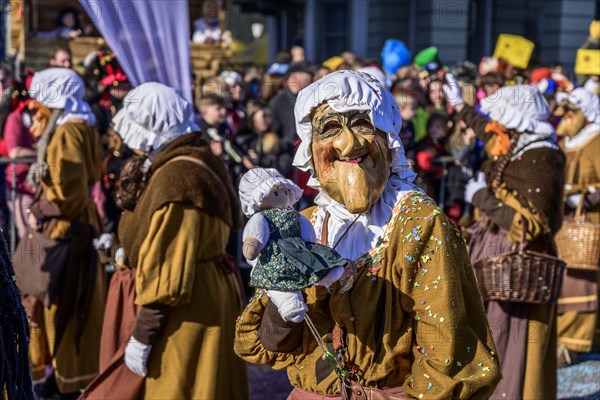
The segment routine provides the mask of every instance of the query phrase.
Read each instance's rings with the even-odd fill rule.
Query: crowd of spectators
[[[226,163],[235,186],[243,172],[256,167],[275,168],[304,188],[304,196],[299,207],[304,208],[311,204],[316,192],[306,185],[309,175],[292,167],[292,158],[298,143],[294,107],[298,92],[330,72],[347,69],[359,70],[371,75],[392,92],[402,115],[401,137],[408,160],[418,174],[418,184],[432,196],[456,223],[470,211],[464,200],[464,186],[479,168],[484,158],[482,143],[476,139],[474,131],[459,118],[451,105],[446,102],[442,88],[447,73],[452,72],[459,80],[466,102],[474,106],[484,97],[491,96],[503,86],[524,83],[537,84],[552,108],[557,108],[556,93],[571,91],[578,82],[567,74],[561,64],[518,69],[501,59],[484,58],[479,65],[466,61],[445,67],[435,48],[425,49],[410,62],[390,74],[378,60],[365,59],[349,52],[334,56],[319,65],[307,60],[302,46],[279,50],[273,63],[267,66],[248,65],[223,65],[217,76],[197,82],[195,97],[196,120],[202,134],[210,143],[211,149]],[[94,191],[107,231],[115,231],[120,212],[112,199],[120,168],[131,152],[124,148],[111,133],[110,121],[121,106],[122,100],[131,87],[115,56],[107,49],[102,49],[85,58],[83,76],[87,86],[87,100],[94,110],[105,153],[103,180]],[[28,83],[35,72],[29,70],[22,76],[13,76],[11,66],[3,64],[0,68],[1,99],[0,104],[1,156],[11,158],[34,157],[37,139],[27,96]],[[16,164],[16,199],[12,198],[12,167],[7,168],[2,224],[7,227],[8,210],[14,212],[18,232],[22,235],[26,226],[22,213],[34,197],[25,181],[28,165]],[[68,68],[73,67],[69,48],[57,47],[52,52],[48,66]],[[61,24],[71,26],[78,16],[72,10],[61,14]],[[598,77],[592,77],[586,81],[589,88],[598,92]]]

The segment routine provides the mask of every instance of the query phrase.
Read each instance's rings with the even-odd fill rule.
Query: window
[[[339,55],[350,48],[349,43],[350,37],[349,33],[350,9],[349,2],[345,1],[323,1],[318,5],[316,18],[317,22],[316,26],[317,34],[315,37],[318,59],[323,61],[335,55]]]

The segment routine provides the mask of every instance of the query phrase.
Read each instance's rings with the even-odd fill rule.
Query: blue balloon
[[[395,39],[388,39],[385,43],[381,55],[384,69],[390,74],[395,74],[399,68],[410,64],[412,58],[410,52],[403,42]]]

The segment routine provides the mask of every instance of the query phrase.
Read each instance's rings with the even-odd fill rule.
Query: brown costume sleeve
[[[514,209],[505,205],[497,199],[491,191],[486,189],[477,192],[473,198],[472,204],[487,215],[494,223],[508,231],[511,229],[516,213]]]
[[[136,325],[133,332],[133,336],[139,341],[147,345],[152,345],[164,326],[173,308],[162,304],[157,303],[148,305],[142,306],[138,315]]]
[[[263,345],[267,350],[275,352],[291,352],[301,345],[302,337],[302,323],[287,322],[283,320],[278,311],[271,301],[267,301],[266,307],[264,313],[258,332],[260,340]]]
[[[458,117],[466,123],[470,127],[475,131],[477,138],[485,142],[489,139],[486,133],[486,127],[489,121],[475,110],[472,106],[465,104],[462,110],[458,113]]]

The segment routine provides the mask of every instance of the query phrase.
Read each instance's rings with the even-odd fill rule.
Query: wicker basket
[[[567,267],[574,269],[598,270],[600,262],[600,225],[589,222],[585,217],[582,212],[584,196],[583,195],[573,218],[565,219],[561,229],[555,237],[559,257],[567,263]]]
[[[530,303],[539,304],[556,302],[560,294],[565,263],[558,258],[534,252],[521,249],[477,261],[474,265],[474,269],[482,296],[485,301],[491,300]]]

